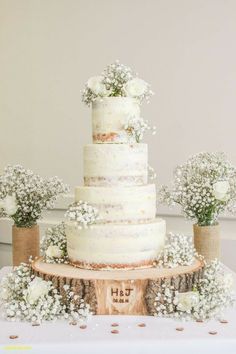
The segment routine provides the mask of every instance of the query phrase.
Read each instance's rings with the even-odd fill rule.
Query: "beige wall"
[[[151,83],[156,94],[149,105],[143,105],[143,116],[158,126],[158,135],[149,138],[150,164],[157,170],[159,183],[169,182],[174,165],[183,161],[191,154],[204,150],[223,150],[236,165],[235,133],[236,127],[236,20],[236,0],[0,0],[0,165],[0,171],[7,163],[20,163],[44,175],[58,175],[73,187],[82,182],[82,146],[91,141],[90,111],[80,102],[80,90],[89,76],[99,73],[105,65],[118,58],[123,62],[131,66],[145,79]],[[6,231],[4,222],[0,222],[0,242],[10,242],[10,233]],[[63,214],[63,210],[48,215],[45,222],[55,220]],[[177,228],[187,229],[183,221]],[[229,234],[234,238],[234,231],[230,228]],[[176,226],[170,216],[170,225]],[[164,213],[164,209],[160,209],[159,213]]]

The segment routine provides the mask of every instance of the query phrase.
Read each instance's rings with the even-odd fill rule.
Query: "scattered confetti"
[[[220,320],[220,323],[225,324],[229,323],[228,322],[227,320]]]
[[[86,329],[88,327],[86,325],[82,325],[81,324],[80,329]]]
[[[12,339],[17,339],[19,337],[16,335],[10,335],[9,338]]]
[[[204,321],[200,319],[197,319],[196,322],[201,323],[205,322]]]
[[[40,326],[40,324],[38,323],[33,323],[32,326]]]
[[[146,324],[145,323],[141,323],[137,325],[140,327],[146,327]]]
[[[209,331],[209,334],[212,335],[216,335],[217,333],[217,331]]]
[[[117,323],[112,323],[111,326],[114,327],[118,327],[120,325]]]
[[[176,331],[183,331],[185,329],[182,327],[178,327],[177,326]]]
[[[118,334],[120,332],[117,330],[112,330],[111,333],[114,334]]]
[[[77,325],[77,321],[71,321],[69,324],[74,326]]]

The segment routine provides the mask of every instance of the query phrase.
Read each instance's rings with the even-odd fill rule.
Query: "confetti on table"
[[[114,327],[118,327],[120,325],[117,323],[112,323],[111,326]]]
[[[203,323],[203,320],[199,319],[197,319],[196,322],[201,323]]]
[[[137,325],[140,327],[146,327],[146,324],[145,323],[141,323]]]
[[[71,321],[69,324],[74,326],[78,324],[77,323],[76,321]]]
[[[9,338],[12,339],[17,339],[19,337],[16,335],[10,335]]]
[[[40,324],[38,323],[33,323],[32,326],[40,326]]]
[[[212,335],[216,335],[217,333],[217,331],[209,331],[209,334]]]
[[[81,324],[80,329],[86,329],[88,327],[86,325],[82,325]]]
[[[229,323],[228,322],[227,320],[220,320],[220,323],[225,324]]]
[[[118,334],[120,332],[117,330],[112,330],[111,333],[114,334]]]
[[[183,331],[185,329],[182,327],[178,327],[177,326],[176,331]]]

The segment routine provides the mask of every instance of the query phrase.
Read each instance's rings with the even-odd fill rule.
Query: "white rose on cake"
[[[175,304],[177,305],[177,309],[180,311],[190,313],[193,308],[198,305],[199,299],[199,293],[194,291],[189,291],[191,292],[178,293],[178,294],[175,299]]]
[[[138,78],[134,78],[126,83],[124,86],[124,90],[126,95],[130,97],[138,97],[142,96],[146,92],[148,88],[148,83],[143,80]]]
[[[51,245],[47,248],[46,252],[46,256],[50,257],[51,258],[61,258],[63,255],[63,251],[56,245]]]
[[[13,194],[12,196],[9,195],[0,201],[0,208],[1,208],[5,211],[8,216],[10,216],[14,215],[17,211],[18,208],[16,198]]]
[[[103,77],[101,76],[94,76],[89,79],[87,83],[88,88],[96,95],[103,96],[107,96],[109,92],[108,91],[105,86],[103,82]]]
[[[46,281],[45,281],[39,277],[36,277],[31,281],[27,290],[27,298],[30,303],[33,304],[41,297],[48,294],[50,289],[50,283]]]
[[[229,190],[230,186],[228,181],[220,181],[213,184],[213,194],[216,199],[220,201],[226,201],[228,200],[228,196],[227,194]]]

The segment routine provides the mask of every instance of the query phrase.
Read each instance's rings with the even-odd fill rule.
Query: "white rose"
[[[54,245],[50,245],[47,249],[46,251],[46,255],[49,257],[54,258],[61,258],[63,254],[63,252],[58,246]]]
[[[36,302],[39,298],[45,295],[47,295],[50,289],[50,283],[46,281],[39,277],[35,277],[30,283],[27,290],[27,297],[28,301],[32,304]]]
[[[104,96],[108,95],[108,91],[107,91],[105,86],[103,82],[103,77],[101,76],[94,76],[89,79],[87,83],[88,88],[91,89],[92,92],[97,95]]]
[[[124,86],[124,90],[127,96],[134,97],[138,97],[143,95],[147,89],[148,85],[144,80],[138,78],[134,78],[126,83]]]
[[[175,299],[175,304],[177,305],[177,309],[180,311],[190,313],[193,308],[198,304],[199,300],[199,293],[197,292],[191,291],[189,292],[179,293]]]
[[[229,190],[230,186],[228,181],[220,181],[213,184],[213,194],[217,200],[222,201],[227,201],[228,198],[227,194]]]
[[[9,195],[4,198],[4,199],[0,201],[0,207],[5,211],[8,216],[12,216],[13,215],[17,212],[18,206],[17,207],[16,197],[14,195],[12,196]]]

